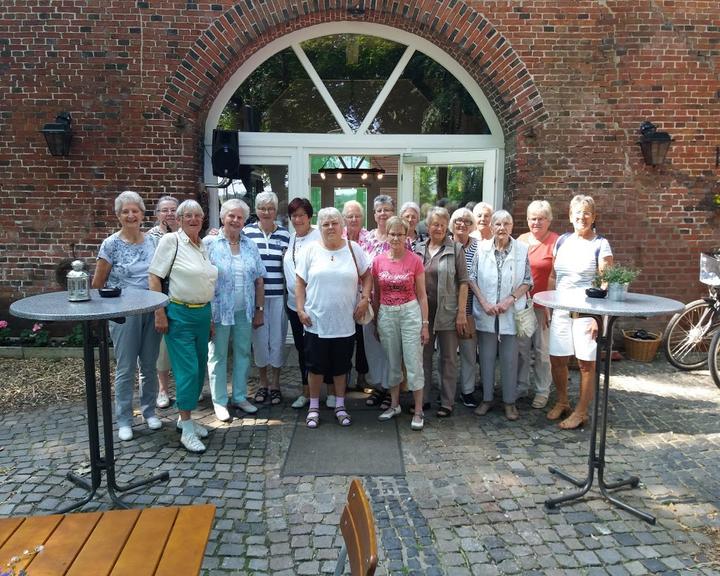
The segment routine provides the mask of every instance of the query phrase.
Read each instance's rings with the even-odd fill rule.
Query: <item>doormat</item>
[[[344,427],[337,424],[333,410],[322,407],[320,411],[320,426],[315,429],[307,428],[305,422],[306,410],[300,411],[282,471],[282,476],[297,476],[306,475],[323,476],[327,475],[358,476],[370,475],[377,476],[401,476],[405,474],[396,419],[386,422],[379,422],[377,418],[380,412],[376,409],[348,407],[353,421],[352,426]]]

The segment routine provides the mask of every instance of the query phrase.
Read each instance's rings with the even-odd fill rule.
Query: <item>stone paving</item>
[[[460,404],[451,419],[439,420],[430,414],[423,433],[412,432],[405,412],[398,421],[406,475],[402,477],[363,476],[374,510],[381,553],[377,575],[610,574],[720,574],[720,393],[706,371],[679,373],[660,359],[649,365],[626,361],[614,364],[607,460],[609,479],[630,471],[642,477],[639,489],[622,491],[623,499],[658,516],[658,525],[652,526],[603,501],[595,487],[585,498],[548,513],[542,502],[570,486],[547,472],[552,463],[581,476],[586,465],[587,431],[562,431],[545,420],[543,411],[530,409],[528,399],[520,402],[521,420],[510,424],[497,409],[481,420]],[[172,409],[162,411],[166,426],[154,434],[137,421],[134,441],[116,446],[119,481],[167,470],[172,480],[126,496],[128,502],[140,506],[214,502],[218,509],[203,567],[203,574],[302,576],[333,572],[340,543],[337,527],[349,480],[342,476],[282,477],[281,470],[298,414],[288,406],[297,389],[297,368],[290,366],[283,371],[285,405],[261,410],[257,418],[237,419],[227,425],[215,421],[209,399],[200,404],[203,423],[213,429],[205,455],[192,455],[179,448]],[[63,479],[69,469],[83,473],[87,465],[85,408],[81,403],[2,416],[0,428],[0,516],[50,513],[82,493]],[[106,494],[84,509],[109,508]],[[322,426],[333,426],[329,412],[323,412]]]

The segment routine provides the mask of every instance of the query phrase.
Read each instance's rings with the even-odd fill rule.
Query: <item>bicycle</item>
[[[700,281],[708,286],[708,296],[688,303],[683,311],[672,317],[663,334],[663,351],[668,361],[677,368],[683,370],[695,370],[703,368],[708,364],[710,356],[718,356],[712,362],[720,368],[720,353],[717,349],[720,345],[720,338],[715,338],[720,332],[720,252],[700,254]],[[720,387],[720,374],[713,374],[716,384]]]

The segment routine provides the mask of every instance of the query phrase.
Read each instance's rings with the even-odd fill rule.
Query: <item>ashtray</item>
[[[120,296],[122,289],[118,287],[105,287],[107,288],[102,288],[98,290],[99,295],[104,298],[111,298]]]
[[[595,287],[590,287],[585,290],[586,295],[590,298],[605,298],[607,294],[607,290]]]

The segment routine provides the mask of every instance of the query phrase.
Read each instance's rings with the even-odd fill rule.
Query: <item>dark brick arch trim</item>
[[[291,32],[321,23],[346,21],[376,23],[404,30],[428,40],[448,53],[475,79],[494,109],[506,136],[547,119],[541,95],[526,67],[505,37],[496,30],[488,19],[464,3],[451,0],[440,3],[432,0],[412,1],[369,0],[364,15],[352,18],[347,11],[348,0],[323,0],[321,8],[319,0],[292,0],[284,4],[264,1],[244,0],[228,10],[207,28],[184,57],[171,79],[161,105],[161,112],[173,116],[193,116],[198,120],[204,117],[217,94],[236,70],[256,51],[270,42]]]

